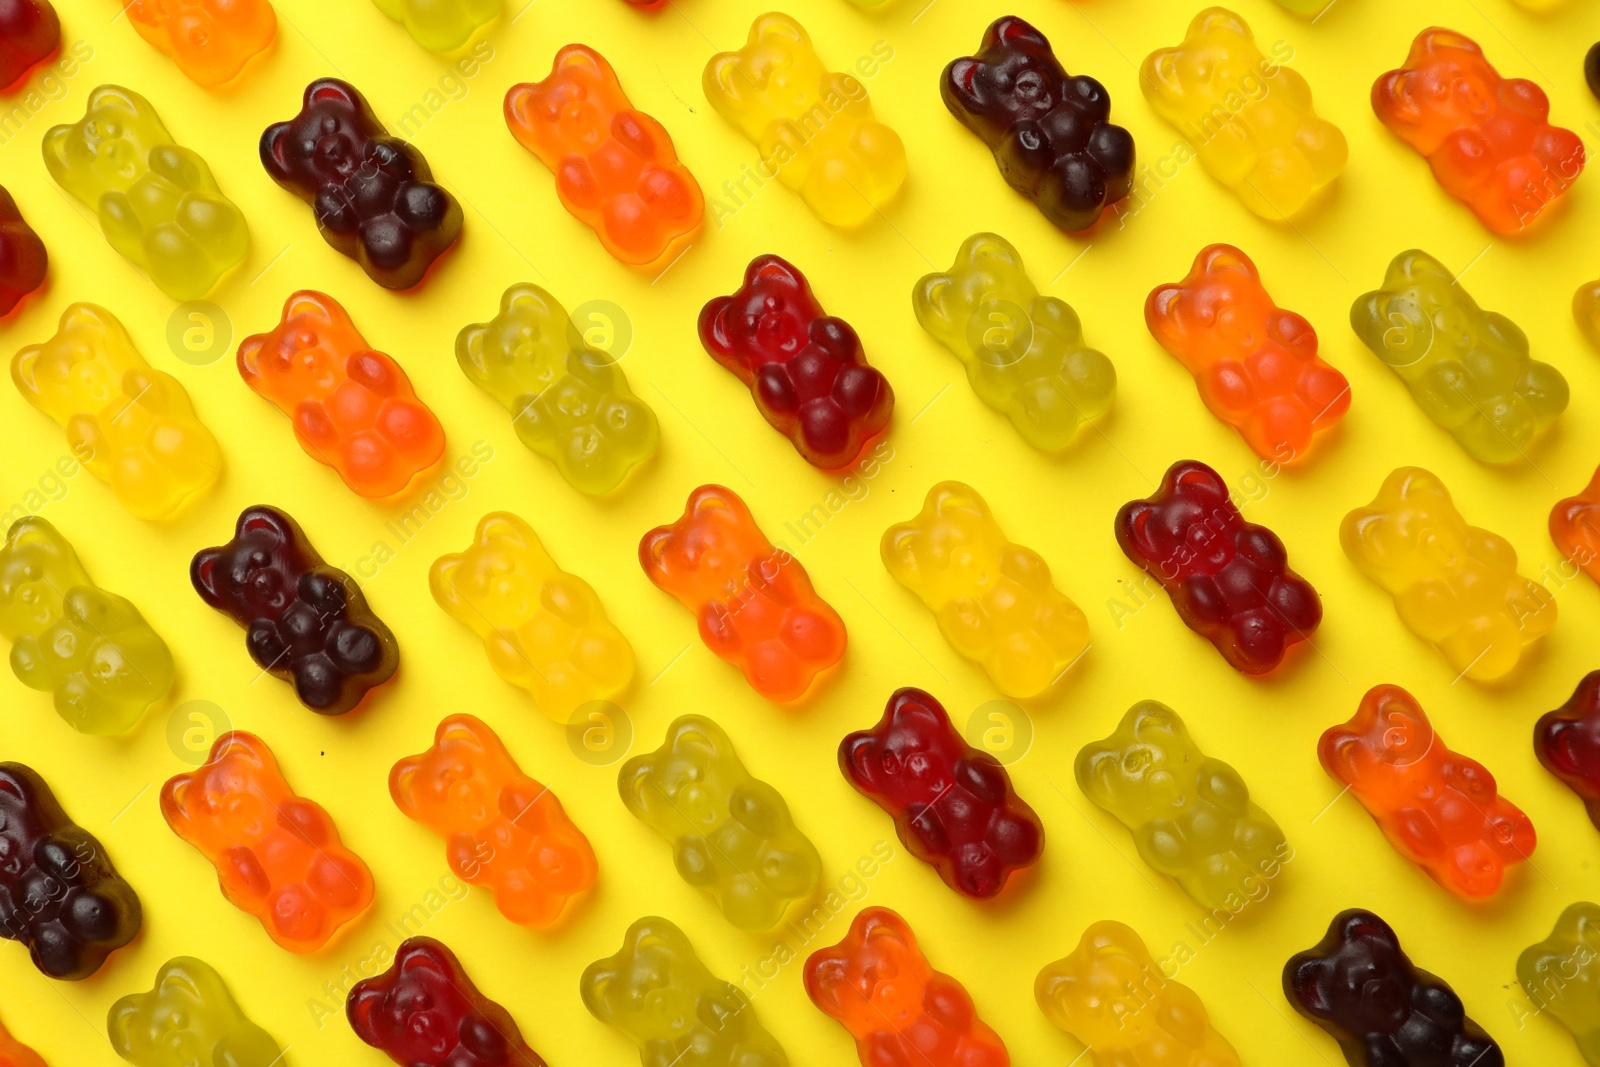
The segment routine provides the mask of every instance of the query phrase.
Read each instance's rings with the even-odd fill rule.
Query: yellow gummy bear
[[[1075,952],[1041,969],[1034,986],[1037,1003],[1050,1021],[1088,1046],[1089,1062],[1096,1067],[1240,1067],[1239,1055],[1212,1025],[1202,1001],[1191,989],[1165,976],[1137,933],[1123,923],[1102,920],[1087,927]]]
[[[1207,172],[1234,192],[1251,212],[1276,221],[1296,215],[1317,191],[1340,175],[1349,156],[1345,138],[1335,125],[1316,116],[1308,83],[1297,72],[1267,60],[1257,47],[1250,28],[1240,16],[1217,6],[1195,16],[1181,45],[1151,53],[1141,67],[1140,86],[1152,108],[1190,142]]]
[[[1558,919],[1550,937],[1523,950],[1515,967],[1523,990],[1537,1007],[1548,1012],[1571,1032],[1587,1065],[1600,1067],[1600,904],[1580,902],[1570,905]]]
[[[921,511],[913,520],[890,527],[881,538],[880,553],[889,573],[934,611],[941,631],[956,652],[982,665],[998,689],[1011,698],[1030,698],[1044,693],[1088,649],[1088,622],[1079,607],[1053,587],[1048,564],[1033,550],[1008,542],[978,492],[960,482],[946,481],[931,488]]]
[[[491,322],[467,325],[456,338],[457,360],[466,376],[512,413],[515,433],[530,450],[552,461],[568,484],[587,494],[604,494],[618,487],[633,468],[656,453],[660,431],[654,411],[632,391],[620,365],[611,356],[587,346],[553,295],[530,282],[510,286],[502,296],[499,312]]]
[[[464,46],[480,28],[492,21],[500,14],[503,0],[373,0],[381,12],[404,25],[410,36],[426,50],[442,53],[452,52]]]
[[[495,511],[482,517],[473,542],[463,553],[440,556],[429,572],[430,589],[441,608],[481,636],[493,670],[503,679],[530,692],[549,719],[566,724],[588,702],[613,698],[629,687],[636,662],[629,642],[609,620],[595,591],[582,579],[559,568],[530,526],[513,514]]]
[[[32,689],[53,692],[56,710],[73,728],[88,734],[120,734],[132,728],[150,705],[166,695],[175,679],[171,652],[131,602],[94,585],[69,542],[46,520],[32,515],[14,522],[0,551],[0,633],[12,642],[11,665],[18,678]]]
[[[147,365],[120,322],[103,307],[77,302],[63,312],[57,333],[47,342],[21,349],[12,360],[12,378],[25,399],[65,428],[69,446],[93,475],[109,484],[125,508],[139,518],[156,520],[172,518],[217,481],[223,460],[215,437],[198,419],[186,391],[177,379]]]
[[[831,225],[850,228],[865,223],[896,195],[906,176],[906,152],[897,133],[876,120],[865,86],[851,74],[826,71],[804,28],[786,14],[770,13],[757,17],[742,50],[714,55],[703,72],[703,87],[710,104],[759,148],[762,177],[769,179],[775,174],[783,184],[800,195],[817,216]]]
[[[1545,587],[1518,574],[1516,550],[1504,538],[1468,524],[1454,506],[1447,489],[1437,477],[1421,468],[1403,467],[1391,473],[1371,505],[1349,512],[1341,525],[1341,544],[1355,567],[1391,594],[1403,624],[1419,637],[1435,645],[1457,673],[1478,682],[1504,678],[1517,666],[1525,647],[1548,633],[1556,623],[1558,605]]]
[[[923,276],[913,291],[913,304],[920,325],[964,362],[970,385],[982,401],[1006,416],[1027,443],[1047,452],[1066,448],[1084,422],[1109,410],[1116,390],[1116,372],[1108,358],[1084,343],[1079,318],[1071,307],[1057,298],[1040,295],[1027,275],[1016,248],[993,233],[978,233],[965,240],[949,272]]]
[[[226,272],[243,260],[248,248],[248,230],[242,213],[222,194],[202,157],[174,143],[151,104],[139,94],[115,85],[103,85],[90,92],[86,116],[76,124],[54,126],[45,136],[42,148],[46,167],[58,185],[96,211],[106,239],[118,252],[148,272],[156,287],[175,300],[186,301],[204,296]]]
[[[115,1052],[137,1067],[192,1067],[203,1063],[232,1067],[277,1067],[284,1054],[268,1033],[244,1015],[220,975],[202,960],[178,956],[161,967],[151,992],[126,996],[115,1003],[108,1015],[108,1033]]]

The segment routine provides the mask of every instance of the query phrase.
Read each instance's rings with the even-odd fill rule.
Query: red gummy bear
[[[60,42],[60,20],[48,0],[0,0],[0,93],[19,88],[33,67],[55,52]]]
[[[1313,587],[1288,567],[1285,545],[1269,529],[1243,520],[1219,474],[1202,462],[1180,461],[1168,469],[1158,492],[1148,499],[1131,501],[1120,509],[1115,521],[1116,538],[1128,558],[1161,581],[1184,623],[1211,641],[1234,668],[1248,674],[1266,673],[1279,666],[1291,646],[1310,637],[1321,621],[1322,605]]]
[[[1570,699],[1560,708],[1546,713],[1535,723],[1534,746],[1537,757],[1546,768],[1581,797],[1592,822],[1600,830],[1600,671],[1593,671],[1581,680]]]
[[[1422,31],[1414,41],[1404,67],[1384,74],[1373,85],[1372,104],[1382,123],[1428,159],[1437,181],[1447,193],[1466,204],[1490,230],[1505,234],[1519,232],[1576,181],[1585,163],[1585,148],[1575,132],[1548,123],[1549,100],[1543,90],[1527,79],[1503,79],[1489,63],[1477,42],[1455,31],[1434,27]]]
[[[47,270],[48,258],[44,243],[23,218],[11,194],[0,186],[0,317],[10,313],[24,297],[42,285]],[[3,11],[6,0],[0,0],[0,15]]]
[[[1500,887],[1506,868],[1528,859],[1536,845],[1535,829],[1526,814],[1498,794],[1494,778],[1482,765],[1449,749],[1411,693],[1395,685],[1379,685],[1368,691],[1350,722],[1327,729],[1319,741],[1318,757],[1327,773],[1345,784],[1376,821],[1394,848],[1451,891],[1470,900],[1489,897]]]
[[[954,727],[942,705],[926,691],[904,687],[892,695],[877,726],[845,736],[838,751],[839,766],[852,785],[892,815],[899,838],[912,854],[936,867],[946,884],[969,898],[990,898],[1001,892],[1013,872],[1031,866],[1041,857],[1045,834],[1036,813],[1015,792],[1006,769],[991,755],[968,745]]]
[[[868,443],[886,429],[893,408],[894,394],[883,374],[867,364],[856,332],[845,321],[824,314],[801,271],[776,255],[762,255],[750,262],[741,288],[731,296],[714,298],[701,310],[698,333],[707,352],[748,386],[760,412],[772,426],[787,436],[807,461],[823,470],[837,470],[853,464]]]

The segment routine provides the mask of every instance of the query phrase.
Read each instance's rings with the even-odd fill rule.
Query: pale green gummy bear
[[[426,50],[448,54],[460,48],[482,27],[497,17],[502,9],[502,0],[373,0],[380,11],[403,25],[411,37]]]
[[[1520,983],[1533,1003],[1570,1030],[1587,1065],[1600,1067],[1600,905],[1590,902],[1578,902],[1568,907],[1558,919],[1550,937],[1522,951],[1515,966]]]
[[[136,1067],[193,1067],[200,1064],[233,1067],[276,1067],[284,1053],[270,1035],[244,1015],[217,971],[202,961],[191,957],[176,957],[161,967],[151,992],[122,997],[108,1013],[108,1032],[113,1049]]]

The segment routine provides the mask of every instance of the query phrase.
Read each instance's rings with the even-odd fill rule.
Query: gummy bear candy
[[[1309,18],[1317,15],[1332,4],[1333,0],[1276,0],[1280,6],[1294,14]]]
[[[1418,249],[1399,254],[1390,265],[1382,288],[1358,298],[1351,310],[1351,325],[1364,342],[1404,383],[1426,415],[1455,438],[1468,454],[1485,463],[1504,463],[1526,457],[1526,449],[1567,408],[1570,390],[1564,377],[1552,365],[1530,359],[1527,336],[1504,315],[1482,311],[1441,263]]]
[[[1482,683],[1500,679],[1513,672],[1527,647],[1550,631],[1557,621],[1557,604],[1545,586],[1518,575],[1516,550],[1505,539],[1489,531],[1467,525],[1442,482],[1428,470],[1404,466],[1392,472],[1371,504],[1348,513],[1341,526],[1341,541],[1345,554],[1357,568],[1391,595],[1402,623],[1420,638],[1434,645],[1458,674]]]
[[[1535,724],[1533,737],[1535,753],[1544,767],[1579,795],[1595,827],[1600,830],[1600,670],[1584,676],[1565,705],[1541,716]]]
[[[163,520],[175,517],[213,486],[221,474],[222,458],[216,439],[196,415],[188,394],[177,379],[148,365],[119,321],[101,306],[76,302],[63,311],[57,333],[48,341],[20,349],[12,361],[12,379],[26,400],[65,428],[69,448],[95,477],[108,484],[127,511],[142,519]]]
[[[1422,1067],[1505,1067],[1504,1055],[1491,1037],[1465,1013],[1463,1004],[1449,985],[1435,975],[1414,966],[1400,946],[1392,928],[1373,912],[1353,908],[1335,915],[1322,942],[1289,958],[1281,976],[1285,995],[1297,1011],[1336,1039],[1350,1067]]]
[[[0,1023],[0,1067],[47,1067],[44,1060],[32,1049],[15,1038]],[[1,5],[5,0],[0,0]]]
[[[1052,1023],[1085,1044],[1091,1067],[1240,1067],[1239,1057],[1227,1040],[1213,1027],[1202,1002],[1192,989],[1166,977],[1135,930],[1119,922],[1102,920],[1087,927],[1073,953],[1042,968],[1033,986],[1037,1003]]]
[[[387,289],[408,289],[420,283],[434,262],[454,244],[462,230],[463,214],[457,198],[432,180],[431,169],[418,148],[389,134],[364,97],[350,83],[323,77],[307,85],[301,112],[292,119],[266,128],[260,140],[260,158],[273,180],[311,205],[318,228],[328,245],[359,263],[371,279]]]
[[[698,182],[678,158],[669,133],[654,118],[633,108],[609,62],[596,51],[582,44],[569,44],[556,54],[551,75],[542,82],[514,84],[505,97],[504,114],[513,136],[555,174],[557,194],[568,211],[595,231],[607,251],[624,264],[649,270],[659,270],[674,261],[697,235],[704,215],[704,197]]]
[[[998,1035],[979,1017],[967,991],[955,978],[934,970],[919,948],[910,926],[900,915],[885,907],[867,907],[856,916],[846,937],[839,944],[814,952],[805,963],[804,981],[807,994],[819,1009],[842,1024],[855,1040],[862,1067],[896,1064],[923,1067],[1009,1067],[1010,1056]]]
[[[891,576],[916,595],[935,615],[941,632],[957,653],[982,666],[1000,692],[1017,699],[1043,695],[1089,648],[1088,622],[1078,606],[1054,587],[1048,564],[1035,551],[1008,541],[979,493],[962,483],[947,480],[930,488],[920,513],[911,520],[888,527],[880,541],[880,555]]]
[[[1347,141],[1336,126],[1314,114],[1310,86],[1299,73],[1267,60],[1256,45],[1251,29],[1241,16],[1219,6],[1196,14],[1181,45],[1152,52],[1140,68],[1140,88],[1154,110],[1189,141],[1206,172],[1237,195],[1248,210],[1269,220],[1282,220],[1299,213],[1318,191],[1341,174],[1348,158]]]
[[[949,272],[924,275],[913,290],[913,305],[921,327],[963,361],[970,386],[982,401],[1006,416],[1026,442],[1045,452],[1064,450],[1084,423],[1108,411],[1116,390],[1116,371],[1107,357],[1085,344],[1077,313],[1061,299],[1040,295],[1027,275],[1017,249],[996,234],[978,232],[964,241]]]
[[[747,267],[741,288],[730,296],[715,297],[701,309],[698,328],[701,342],[716,361],[734,374],[748,387],[760,413],[775,429],[784,434],[807,461],[824,470],[839,470],[855,463],[867,446],[887,429],[895,396],[883,374],[867,364],[858,335],[847,322],[824,313],[802,272],[781,258],[770,254],[756,257]]]
[[[1598,468],[1588,485],[1575,496],[1561,500],[1552,510],[1549,520],[1549,528],[1553,541],[1563,557],[1577,566],[1600,584],[1600,468]]]
[[[76,124],[53,126],[41,143],[46,168],[61,187],[97,213],[103,234],[114,249],[148,273],[155,286],[176,301],[189,301],[206,295],[222,276],[242,261],[248,251],[249,235],[243,213],[223,195],[205,161],[198,154],[175,143],[148,101],[138,94],[116,85],[101,85],[90,93],[85,117]]]
[[[1487,228],[1499,234],[1513,234],[1530,224],[1576,181],[1585,163],[1585,148],[1575,132],[1548,123],[1549,102],[1545,92],[1530,80],[1501,78],[1475,41],[1455,31],[1432,26],[1417,34],[1404,67],[1381,75],[1372,87],[1372,107],[1383,124],[1428,160],[1436,179],[1444,191],[1470,208]]]
[[[1585,56],[1584,65],[1585,80],[1595,98],[1600,99],[1600,41],[1595,44],[1591,46]]]
[[[430,51],[440,53],[453,53],[463,48],[479,30],[495,20],[501,14],[502,0],[386,0],[373,0],[379,10],[392,19],[403,24],[407,32],[417,44]]]
[[[1243,251],[1227,244],[1213,244],[1201,250],[1185,280],[1153,289],[1145,303],[1145,321],[1153,337],[1193,375],[1207,409],[1237,430],[1258,456],[1284,466],[1300,462],[1311,452],[1316,435],[1335,426],[1346,414],[1351,398],[1347,378],[1319,357],[1316,333],[1306,318],[1276,306],[1263,286],[1257,268]]]
[[[838,750],[839,767],[853,787],[892,815],[899,838],[914,856],[934,866],[947,885],[969,898],[986,899],[1000,894],[1013,873],[1036,864],[1044,848],[1044,828],[1031,807],[1016,794],[1006,769],[993,756],[966,743],[939,702],[925,691],[908,687],[895,691],[875,727],[846,735]]]
[[[339,715],[354,709],[371,689],[386,682],[398,668],[399,652],[393,633],[370,609],[358,584],[348,574],[325,563],[294,519],[276,508],[256,504],[241,513],[232,542],[200,551],[191,561],[191,583],[207,604],[226,614],[246,630],[246,649],[260,669],[294,685],[298,700],[318,714]]]
[[[42,240],[23,218],[14,199],[4,187],[0,187],[0,317],[9,314],[25,296],[40,288],[44,281],[48,265],[48,255]]]
[[[775,1039],[761,1025],[746,993],[738,986],[713,976],[681,930],[665,918],[649,916],[636,921],[628,930],[619,953],[592,963],[582,975],[579,989],[585,1005],[596,1018],[620,1031],[640,1046],[642,1067],[787,1067],[788,1058]]]
[[[35,66],[56,52],[60,44],[60,27],[58,15],[48,0],[0,0],[0,93],[19,89]]]
[[[811,895],[821,877],[821,860],[813,844],[795,825],[784,799],[772,786],[749,775],[727,734],[713,721],[697,714],[677,718],[667,729],[665,743],[658,750],[628,760],[617,781],[624,805],[671,844],[675,866],[682,880],[711,894],[730,923],[743,930],[764,931],[778,924],[790,902]]]
[[[761,171],[800,195],[820,220],[846,229],[866,223],[894,198],[906,178],[905,146],[893,130],[876,120],[867,90],[853,74],[826,70],[805,29],[789,15],[768,12],[755,20],[742,50],[714,55],[703,72],[702,85],[710,105],[758,147]]]
[[[235,906],[260,920],[270,937],[284,949],[303,954],[320,950],[342,926],[362,914],[372,903],[375,887],[369,867],[343,844],[334,822],[320,805],[293,793],[266,743],[252,734],[237,730],[218,737],[207,762],[194,772],[174,776],[160,792],[161,813],[176,834],[199,850],[217,869],[222,893]]]
[[[1600,944],[1600,906],[1587,901],[1571,904],[1558,919],[1550,937],[1523,950],[1516,964],[1518,978],[1529,999],[1542,1011],[1547,1011],[1571,1032],[1587,1065],[1600,1067],[1600,956],[1595,947]]]
[[[1218,472],[1197,460],[1183,460],[1169,468],[1158,491],[1149,498],[1131,501],[1120,509],[1115,520],[1115,536],[1127,557],[1161,582],[1184,624],[1211,641],[1231,666],[1246,674],[1266,674],[1280,665],[1292,646],[1309,638],[1321,622],[1322,606],[1315,589],[1288,566],[1286,547],[1270,529],[1244,521]]]
[[[803,699],[819,675],[839,662],[845,652],[847,635],[842,619],[814,590],[804,566],[788,552],[770,545],[741,499],[725,486],[703,485],[690,493],[683,516],[675,523],[653,529],[641,540],[638,556],[648,578],[696,616],[701,639],[716,655],[740,668],[749,684],[760,694],[783,704]]]
[[[127,16],[137,33],[159,51],[171,57],[185,76],[204,88],[216,88],[234,80],[252,59],[266,52],[275,41],[277,24],[275,12],[269,0],[122,0]]]
[[[249,336],[238,347],[237,366],[246,383],[290,418],[304,453],[336,471],[348,487],[361,496],[380,500],[407,492],[443,455],[445,436],[437,417],[417,396],[403,369],[388,355],[370,348],[342,306],[324,293],[303,289],[287,299],[279,324],[268,333]]]
[[[1101,83],[1086,75],[1068,76],[1042,33],[1017,16],[1004,16],[988,27],[976,55],[953,60],[945,69],[940,84],[942,99],[951,113],[990,147],[1001,173],[1011,187],[1034,202],[1050,222],[1069,232],[1086,230],[1110,207],[1130,193],[1135,162],[1135,144],[1127,130],[1110,122],[1111,98]]]
[[[449,947],[429,937],[412,937],[403,942],[395,953],[394,962],[384,974],[355,983],[346,1001],[346,1015],[357,1036],[404,1067],[547,1067],[545,1061],[527,1045],[514,1019],[504,1007],[481,994]]]
[[[1600,279],[1585,284],[1575,293],[1573,303],[1573,312],[1581,331],[1591,344],[1600,349]]]
[[[532,283],[518,283],[504,291],[497,316],[489,322],[469,324],[457,335],[456,358],[466,376],[512,413],[513,429],[529,449],[553,462],[564,480],[581,492],[598,495],[616,490],[634,467],[653,456],[659,443],[659,426],[654,411],[632,391],[618,360],[588,345],[553,295]]]
[[[85,734],[122,734],[135,726],[148,707],[169,693],[175,676],[171,651],[129,600],[94,585],[70,543],[44,518],[27,515],[12,524],[0,553],[0,633],[12,642],[11,666],[18,679],[31,688],[53,693],[55,709],[68,724]]]
[[[1172,877],[1195,902],[1208,910],[1236,910],[1262,876],[1275,871],[1289,852],[1285,837],[1271,817],[1251,799],[1247,786],[1234,767],[1201,751],[1174,709],[1148,699],[1132,706],[1111,736],[1087,745],[1077,755],[1075,773],[1080,788],[1093,803],[1113,815],[1131,831],[1140,857],[1159,873]]]
[[[1466,899],[1484,899],[1498,891],[1507,869],[1528,859],[1536,845],[1535,829],[1525,813],[1498,794],[1494,777],[1481,764],[1449,749],[1413,696],[1397,685],[1378,685],[1367,692],[1352,720],[1324,731],[1318,746],[1319,759],[1327,773],[1347,786],[1402,856],[1417,864],[1445,888]]]
[[[268,1033],[244,1015],[220,975],[201,959],[177,956],[158,971],[154,987],[149,993],[129,995],[116,1002],[109,1013],[108,1028],[112,1046],[123,1058],[139,1067],[191,1067],[214,1064],[218,1067],[280,1067],[284,1053]]]

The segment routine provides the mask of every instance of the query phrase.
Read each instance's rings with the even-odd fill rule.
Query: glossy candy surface
[[[273,180],[312,206],[318,229],[331,247],[356,260],[376,283],[388,289],[408,289],[422,281],[431,266],[459,237],[464,217],[457,199],[433,180],[430,167],[417,148],[389,134],[366,100],[350,83],[324,77],[307,85],[300,114],[265,129],[260,140],[260,159]]]
[[[1008,541],[983,500],[973,488],[958,482],[941,482],[931,488],[917,517],[887,528],[880,542],[880,555],[891,576],[916,595],[935,615],[942,634],[957,652],[982,666],[998,689],[1009,697],[1030,698],[1046,692],[1089,648],[1088,621],[1078,606],[1054,587],[1048,564],[1033,550]]]
[[[719,657],[741,669],[752,688],[772,700],[786,704],[804,698],[820,674],[840,661],[848,639],[842,618],[815,591],[803,565],[788,552],[774,547],[759,529],[744,502],[728,488],[706,484],[690,493],[683,516],[671,525],[654,528],[640,541],[639,560],[648,578],[695,615],[702,640]]]
[[[1600,670],[1584,676],[1565,705],[1541,716],[1534,725],[1533,740],[1535,753],[1545,768],[1573,790],[1582,799],[1592,822],[1600,830]]]
[[[56,710],[72,728],[88,734],[122,734],[136,725],[148,707],[165,697],[174,682],[175,669],[170,649],[131,602],[94,584],[70,543],[46,519],[28,515],[14,522],[0,551],[0,633],[12,643],[10,664],[18,679],[31,688],[53,694]]]
[[[1527,860],[1535,850],[1536,836],[1531,820],[1498,792],[1494,777],[1481,764],[1449,749],[1413,696],[1396,685],[1378,685],[1367,692],[1352,720],[1324,731],[1318,746],[1318,756],[1326,772],[1345,785],[1372,816],[1395,849],[1450,891],[1466,899],[1485,899],[1499,890],[1507,869]]]
[[[0,185],[0,317],[9,314],[25,296],[41,288],[47,272],[48,257],[45,245],[23,217],[13,197],[4,187]],[[0,0],[0,17],[6,1]]]
[[[1550,936],[1522,951],[1515,966],[1520,983],[1533,1004],[1548,1013],[1570,1031],[1586,1064],[1600,1067],[1600,950],[1600,904],[1580,902],[1570,905],[1559,917]]]
[[[236,366],[247,384],[291,419],[296,438],[307,455],[334,469],[350,489],[363,497],[383,499],[405,492],[442,456],[446,437],[436,416],[417,396],[403,369],[388,355],[370,348],[338,301],[318,291],[302,290],[287,298],[280,321],[269,333],[249,336],[239,346]]]
[[[949,272],[924,275],[913,291],[913,306],[920,325],[962,361],[972,389],[983,402],[1006,416],[1027,443],[1049,453],[1066,448],[1086,421],[1106,413],[1116,392],[1117,374],[1108,357],[1086,344],[1077,312],[1062,300],[1040,294],[1026,272],[1017,249],[993,233],[978,233],[964,241]]]
[[[47,1067],[44,1060],[32,1049],[15,1038],[0,1023],[0,1067]]]
[[[60,43],[60,25],[58,16],[49,0],[0,0],[0,92],[18,91],[33,68],[56,51]]]
[[[1576,495],[1559,501],[1550,513],[1549,528],[1554,544],[1563,557],[1578,567],[1592,579],[1600,584],[1600,467],[1587,485]]]
[[[1272,531],[1243,519],[1218,472],[1198,461],[1183,460],[1170,467],[1155,495],[1123,505],[1115,519],[1115,534],[1126,556],[1162,583],[1184,624],[1211,641],[1232,667],[1246,674],[1262,674],[1279,667],[1291,646],[1309,638],[1321,622],[1322,606],[1315,589],[1289,567],[1285,545]]]
[[[880,721],[871,729],[846,735],[838,750],[839,767],[852,786],[892,815],[900,841],[918,858],[934,866],[948,886],[968,897],[980,899],[998,896],[1014,873],[1038,862],[1044,847],[1044,829],[1033,809],[1017,795],[1006,769],[992,756],[967,744],[940,703],[927,692],[904,687],[891,695]]]
[[[821,860],[814,845],[795,825],[787,804],[775,788],[753,777],[741,762],[729,736],[710,718],[686,714],[667,728],[665,744],[655,751],[628,760],[618,776],[619,791],[628,810],[670,842],[677,874],[686,882],[711,894],[730,923],[743,930],[768,930],[778,923],[791,901],[810,896],[821,878]]]
[[[389,776],[390,795],[403,813],[445,839],[448,867],[468,884],[489,888],[501,913],[512,922],[535,928],[547,927],[558,919],[570,898],[592,886],[597,874],[596,858],[587,839],[567,815],[558,798],[548,788],[523,773],[490,726],[472,716],[458,713],[441,720],[431,749],[396,762]]]
[[[1527,647],[1550,631],[1557,621],[1557,605],[1548,588],[1517,573],[1517,553],[1508,541],[1492,532],[1466,524],[1440,479],[1421,468],[1403,467],[1391,472],[1371,504],[1348,513],[1341,526],[1340,537],[1345,554],[1357,568],[1391,595],[1402,623],[1420,638],[1434,645],[1457,674],[1481,683],[1501,679],[1515,670]]]
[[[504,110],[512,135],[555,174],[557,193],[566,209],[596,232],[608,253],[629,266],[658,270],[673,261],[697,234],[704,215],[704,196],[694,177],[678,159],[671,137],[658,121],[633,107],[608,61],[591,47],[571,43],[557,53],[550,76],[540,82],[515,84],[506,94]]]
[[[253,58],[263,53],[274,44],[277,26],[276,13],[268,0],[122,0],[129,21],[142,38],[172,59],[187,78],[204,88],[217,88],[235,79]]]
[[[373,0],[380,11],[403,25],[410,36],[422,47],[434,52],[449,53],[462,48],[481,28],[500,16],[503,0]]]
[[[291,516],[270,506],[256,504],[241,513],[232,542],[200,551],[191,562],[190,579],[202,599],[246,629],[246,649],[259,668],[294,685],[297,699],[318,714],[340,715],[356,707],[371,689],[386,682],[398,668],[399,650],[393,634],[368,606],[358,584],[346,573],[325,563]]]
[[[1258,456],[1286,466],[1301,462],[1312,452],[1315,436],[1334,427],[1347,413],[1351,391],[1346,377],[1319,357],[1317,336],[1309,320],[1277,306],[1265,289],[1255,266],[1243,250],[1218,243],[1201,249],[1186,279],[1154,288],[1145,304],[1145,322],[1153,337],[1192,374],[1205,405],[1217,418],[1235,428]]]
[[[112,1047],[123,1059],[142,1067],[280,1067],[284,1053],[269,1034],[244,1014],[219,974],[207,964],[195,958],[176,957],[158,971],[152,991],[124,997],[109,1012],[108,1027]]]
[[[988,27],[976,55],[953,60],[945,69],[940,84],[942,98],[949,111],[991,149],[1004,179],[1017,191],[1032,200],[1052,223],[1066,231],[1081,231],[1095,224],[1104,210],[1124,198],[1131,190],[1135,159],[1134,141],[1127,130],[1110,122],[1111,99],[1102,84],[1087,75],[1068,76],[1042,33],[1017,16],[1004,16]]]
[[[101,85],[89,94],[85,117],[75,124],[54,126],[45,136],[41,147],[47,170],[60,186],[97,214],[102,232],[115,250],[145,271],[159,290],[178,301],[194,300],[211,291],[221,277],[244,259],[250,242],[244,214],[223,195],[205,161],[196,153],[175,143],[148,99],[117,85]]]
[[[906,151],[897,133],[875,119],[868,91],[853,74],[827,71],[802,25],[786,14],[768,13],[755,19],[743,49],[713,56],[703,72],[703,89],[710,104],[759,148],[760,169],[800,195],[818,217],[832,226],[856,227],[872,219],[893,199],[906,178]],[[831,118],[818,124],[819,109]]]

